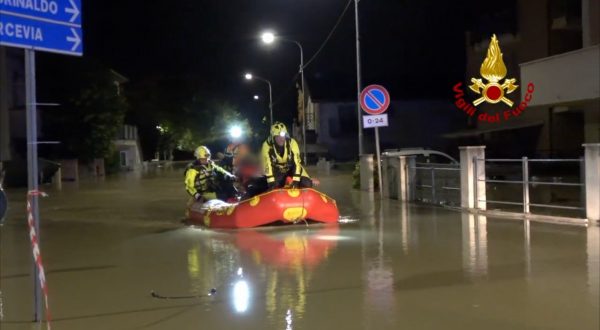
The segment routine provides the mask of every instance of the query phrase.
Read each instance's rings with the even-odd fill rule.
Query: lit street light
[[[266,44],[270,44],[274,43],[276,39],[279,40],[290,43],[292,43],[299,47],[300,53],[300,69],[299,67],[301,77],[302,95],[301,106],[303,115],[302,126],[302,141],[303,147],[304,163],[306,164],[307,159],[306,150],[306,123],[305,98],[305,93],[304,70],[304,64],[303,49],[300,43],[294,40],[288,39],[281,37],[277,36],[272,32],[268,31],[261,34],[261,40]]]
[[[264,32],[261,37],[262,41],[266,44],[270,44],[274,42],[275,38],[275,35],[271,32]]]
[[[269,100],[270,120],[270,125],[273,125],[273,115],[272,94],[272,86],[270,81],[261,77],[252,75],[251,73],[246,73],[244,76],[246,80],[252,80],[254,79],[267,83],[269,88]],[[257,100],[259,99],[259,95],[254,95],[254,99]]]

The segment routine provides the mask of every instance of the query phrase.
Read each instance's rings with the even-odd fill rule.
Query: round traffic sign
[[[390,96],[387,90],[383,86],[377,85],[370,85],[365,88],[361,93],[360,97],[361,107],[364,111],[370,114],[375,115],[384,113],[388,108],[390,104]]]

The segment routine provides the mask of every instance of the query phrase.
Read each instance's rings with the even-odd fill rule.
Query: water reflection
[[[523,223],[524,243],[525,259],[526,275],[526,279],[530,281],[532,273],[531,250],[531,224],[529,219],[525,219]]]
[[[235,234],[235,243],[241,252],[250,256],[256,265],[266,264],[296,272],[300,272],[304,267],[313,268],[326,259],[330,252],[337,244],[339,229],[337,225],[324,227],[312,233],[304,231],[296,230],[285,232],[269,234],[253,230],[241,231]]]
[[[231,278],[238,268],[240,259],[238,249],[215,236],[209,236],[210,232],[200,232],[196,231],[194,236],[197,238],[187,251],[187,266],[188,276],[190,283],[190,292],[197,294],[202,294],[209,288],[213,288],[219,286],[223,286],[227,280]]]
[[[244,230],[236,232],[233,236],[233,242],[244,260],[248,259],[256,266],[266,272],[264,305],[268,316],[277,323],[284,322],[283,326],[287,329],[292,329],[293,319],[298,319],[303,317],[306,311],[307,299],[306,293],[317,266],[328,258],[337,245],[338,241],[345,238],[339,235],[339,227],[335,225],[329,225],[322,227],[310,227],[306,231],[298,227],[276,231]]]
[[[488,244],[487,235],[487,219],[485,216],[463,213],[462,216],[462,234],[463,256],[463,270],[471,277],[480,277],[488,274],[488,252],[487,248]]]
[[[369,222],[374,224],[376,230],[371,233],[376,234],[375,241],[376,245],[367,244],[364,246],[366,250],[364,254],[365,258],[368,255],[373,256],[365,260],[365,275],[367,289],[365,292],[366,307],[368,311],[376,311],[388,314],[391,311],[395,309],[396,303],[394,292],[394,272],[392,266],[393,262],[390,258],[386,258],[386,240],[385,229],[386,225],[395,225],[392,223],[386,223],[385,219],[390,213],[389,203],[381,201],[377,205],[372,218]],[[392,321],[395,317],[389,314],[388,321]],[[406,236],[406,243],[408,246],[408,233]],[[368,250],[374,250],[375,254]]]
[[[597,302],[600,294],[600,227],[594,226],[587,229],[587,257],[588,279],[588,286],[591,293],[593,301]]]
[[[236,312],[240,313],[244,313],[248,309],[250,297],[250,292],[248,284],[246,280],[241,279],[234,283],[233,294],[232,298],[234,307]]]
[[[401,238],[402,250],[405,256],[409,253],[410,231],[410,223],[408,213],[408,209],[407,205],[403,205],[401,209]]]

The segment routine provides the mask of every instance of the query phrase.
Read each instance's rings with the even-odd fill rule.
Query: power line
[[[350,6],[351,4],[354,0],[349,0],[343,11],[338,18],[338,19],[331,31],[330,31],[328,35],[314,55],[305,63],[303,68],[305,68],[309,66],[313,60],[315,60],[331,38],[338,27]]]
[[[317,57],[327,44],[337,29],[349,8],[351,4],[354,0],[349,0],[344,9],[338,18],[335,24],[319,48],[311,58],[304,64],[303,69],[309,66]],[[273,103],[274,106],[279,103],[283,97],[287,95],[291,89],[291,88],[295,86],[295,83],[298,78],[300,74],[300,71],[298,71],[291,80],[291,81],[282,93],[278,97]]]

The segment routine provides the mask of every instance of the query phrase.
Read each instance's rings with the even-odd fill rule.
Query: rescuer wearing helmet
[[[277,188],[281,188],[285,186],[287,177],[292,177],[291,188],[310,188],[313,184],[311,179],[301,163],[300,150],[297,141],[289,136],[286,126],[280,122],[276,122],[272,125],[269,138],[263,143],[261,155],[267,184],[269,190]]]
[[[209,149],[205,146],[199,146],[194,153],[196,160],[187,166],[185,172],[185,183],[186,191],[197,201],[203,202],[213,199],[220,199],[226,201],[227,199],[235,197],[236,193],[233,183],[236,178],[235,176],[214,163],[211,159],[211,154]]]

